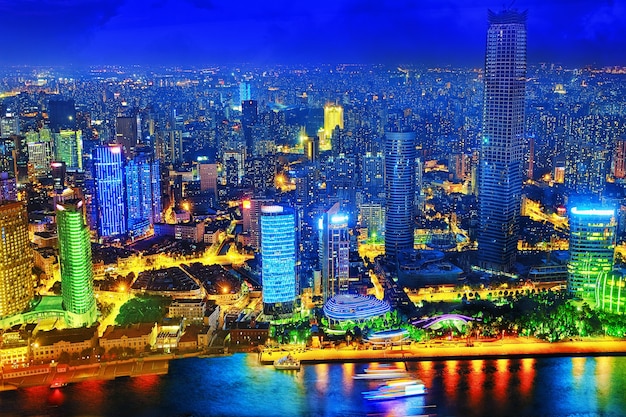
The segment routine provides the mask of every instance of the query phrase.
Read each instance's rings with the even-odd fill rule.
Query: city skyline
[[[574,67],[626,65],[626,57],[621,53],[626,47],[625,5],[621,2],[584,0],[575,2],[525,0],[507,5],[484,1],[468,3],[458,0],[453,0],[443,5],[436,1],[368,2],[342,1],[317,3],[315,7],[295,2],[277,1],[269,4],[245,1],[235,8],[228,2],[193,0],[178,2],[171,1],[117,0],[108,3],[105,9],[100,2],[90,0],[38,1],[27,0],[18,2],[0,1],[5,24],[4,63],[11,65],[65,65],[82,66],[108,64],[197,65],[246,62],[255,64],[368,63],[483,66],[487,9],[498,11],[506,7],[528,12],[528,63],[555,62]]]

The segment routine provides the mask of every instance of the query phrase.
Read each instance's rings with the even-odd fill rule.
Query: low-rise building
[[[250,345],[254,346],[264,344],[269,337],[269,332],[270,324],[267,322],[258,322],[254,320],[249,321],[237,321],[233,323],[230,331],[231,345]]]
[[[80,358],[92,355],[94,350],[98,345],[98,326],[77,328],[65,329],[55,329],[48,331],[39,331],[33,336],[32,349],[32,357],[35,363],[44,362],[57,361],[62,358],[64,353],[69,354],[69,358]]]
[[[148,349],[152,349],[156,346],[157,330],[158,327],[156,323],[142,323],[124,327],[122,326],[108,326],[100,339],[100,346],[107,355],[113,351],[118,350],[133,350],[136,352],[142,352]]]
[[[206,303],[204,299],[175,299],[170,305],[168,309],[168,316],[173,317],[182,318],[186,321],[201,323],[204,319],[206,307]]]

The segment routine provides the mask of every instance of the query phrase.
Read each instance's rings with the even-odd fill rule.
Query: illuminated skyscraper
[[[0,202],[0,228],[2,232],[2,238],[0,242],[0,317],[10,316],[21,312],[27,308],[34,294],[34,288],[32,275],[33,261],[33,255],[28,236],[28,218],[25,205],[21,202]]]
[[[60,130],[62,131],[53,133],[55,152],[55,159],[58,161],[65,162],[67,169],[71,171],[83,169],[82,156],[83,150],[82,131],[78,130]]]
[[[338,127],[343,130],[344,124],[343,109],[340,105],[336,104],[326,104],[324,107],[324,139],[320,142],[320,150],[327,150],[331,149],[332,145],[330,141],[333,135],[334,130]]]
[[[56,206],[56,217],[58,233],[59,253],[63,307],[66,312],[66,323],[71,327],[89,326],[97,320],[97,311],[93,287],[93,272],[91,248],[89,230],[84,221],[82,200],[69,200]]]
[[[598,279],[611,273],[614,259],[616,223],[614,209],[581,209],[574,207],[570,213],[570,240],[569,245],[570,259],[568,265],[568,291],[574,296],[589,301],[594,301],[596,285]]]
[[[526,23],[527,13],[510,10],[506,10],[499,13],[489,11],[484,83],[483,127],[479,173],[479,216],[481,224],[478,234],[478,260],[481,267],[496,271],[509,271],[515,263],[519,229],[519,220],[521,204],[522,172],[524,129],[524,109],[526,74]]]
[[[161,222],[161,194],[159,176],[160,165],[158,160],[154,160],[151,149],[145,147],[137,147],[135,150],[135,156],[127,162],[125,169],[125,175],[128,227],[129,234],[133,236],[140,236],[147,232],[150,227],[156,222]]]
[[[335,203],[319,220],[319,255],[322,278],[322,284],[324,301],[338,294],[348,292],[349,280],[349,251],[350,245],[348,223],[348,216],[339,211],[340,207],[339,203]]]
[[[296,295],[296,252],[295,215],[292,210],[278,205],[261,207],[261,240],[262,276],[264,313],[271,316],[282,316],[292,314]]]
[[[414,249],[414,218],[415,186],[416,132],[395,132],[387,131],[385,135],[385,181],[386,203],[385,238],[385,252],[388,259],[395,260],[400,251]]]
[[[613,156],[612,166],[613,170],[613,176],[617,179],[622,179],[626,178],[626,137],[620,137],[616,142],[614,151]]]
[[[126,203],[123,177],[124,169],[123,164],[124,160],[121,145],[111,145],[107,146],[99,146],[94,149],[93,156],[93,164],[96,193],[96,202],[98,217],[98,230],[100,237],[113,237],[123,235],[127,232],[126,209]]]

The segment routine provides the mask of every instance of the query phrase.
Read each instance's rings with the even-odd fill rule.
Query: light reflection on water
[[[626,385],[626,357],[609,357],[498,359],[407,362],[406,366],[411,375],[422,380],[428,388],[427,395],[379,402],[369,402],[363,399],[361,391],[375,389],[380,381],[354,380],[353,376],[372,364],[361,363],[304,365],[300,371],[278,371],[258,363],[256,355],[238,354],[228,357],[178,360],[171,363],[169,375],[119,379],[114,381],[88,381],[57,389],[38,387],[0,393],[0,416],[131,416],[135,417],[220,416],[248,417],[265,416],[384,416],[388,417],[414,415],[449,416],[528,416],[543,415],[556,417],[576,415],[595,416],[626,416],[626,399],[623,393]]]

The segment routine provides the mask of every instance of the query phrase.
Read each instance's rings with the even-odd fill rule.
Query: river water
[[[372,364],[359,363],[303,365],[301,371],[275,371],[272,366],[260,365],[254,354],[236,354],[226,357],[181,359],[170,362],[169,375],[118,379],[113,381],[89,381],[55,389],[38,387],[0,393],[0,416],[117,416],[122,417],[231,416],[235,417],[344,416],[550,416],[558,417],[626,416],[626,357],[593,357],[433,361],[398,363],[424,382],[428,389],[427,395],[380,402],[371,402],[363,399],[361,392],[375,388],[376,382],[352,379],[354,375]]]

